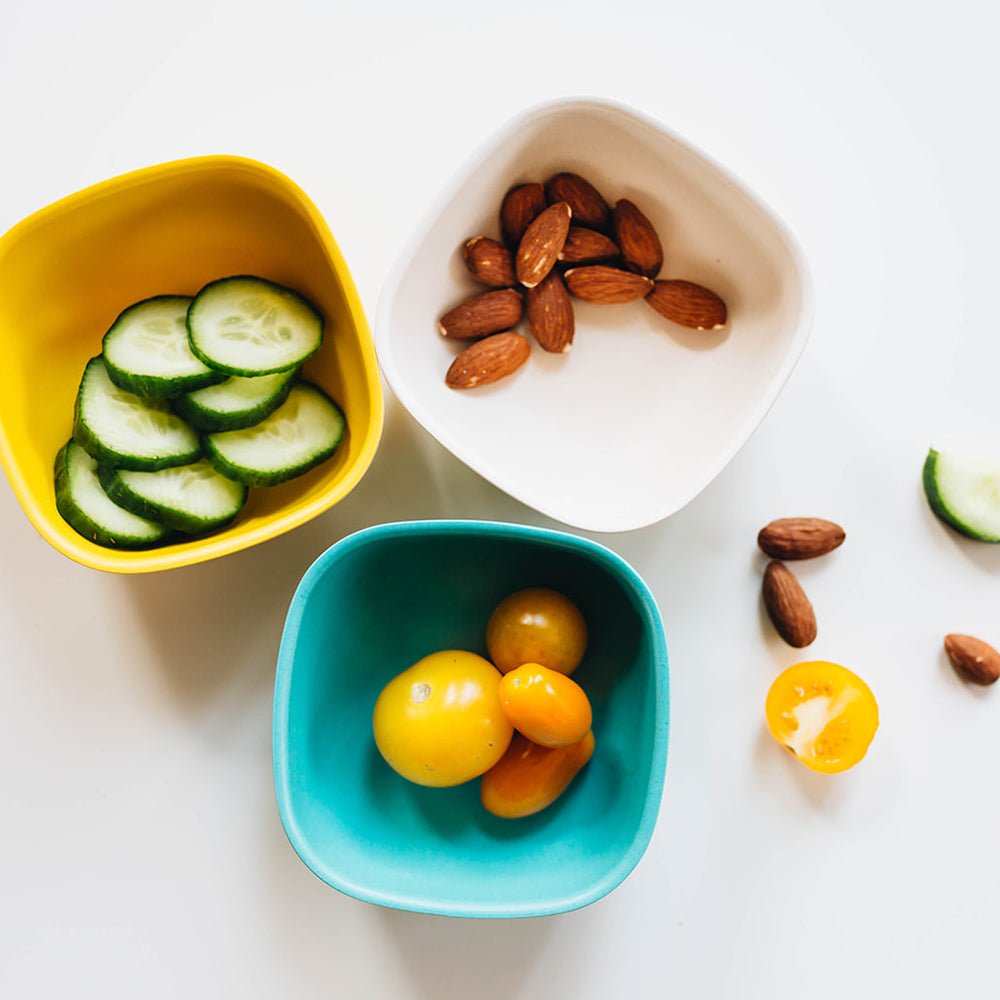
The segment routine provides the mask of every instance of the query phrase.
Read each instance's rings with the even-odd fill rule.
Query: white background
[[[183,155],[226,151],[264,159],[298,180],[325,214],[351,266],[371,318],[389,265],[432,198],[475,145],[522,107],[558,95],[589,93],[621,99],[659,118],[720,159],[771,202],[802,241],[816,277],[818,312],[812,340],[788,387],[748,446],[704,494],[665,524],[607,540],[645,575],[661,604],[671,650],[673,717],[665,799],[650,850],[628,881],[604,901],[570,916],[508,923],[452,921],[381,910],[343,897],[311,876],[285,841],[275,809],[269,763],[273,665],[287,601],[307,564],[339,536],[373,522],[414,517],[486,517],[544,523],[454,461],[389,401],[385,437],[371,472],[347,502],[303,529],[249,552],[190,569],[129,580],[80,569],[39,540],[0,479],[0,992],[6,997],[325,997],[402,998],[986,996],[996,991],[993,951],[1000,922],[999,692],[961,685],[940,651],[943,633],[964,630],[1000,644],[999,550],[955,538],[929,515],[919,489],[920,462],[932,442],[996,438],[1000,333],[996,316],[998,183],[996,26],[987,5],[794,0],[784,3],[353,3],[94,3],[5,5],[0,45],[0,230],[60,196],[116,173]],[[812,653],[851,665],[872,684],[883,724],[865,763],[842,777],[813,776],[784,756],[762,729],[762,703],[772,677],[801,656],[775,639],[760,611],[756,530],[771,517],[820,514],[843,522],[849,539],[837,554],[801,569],[821,625]]]

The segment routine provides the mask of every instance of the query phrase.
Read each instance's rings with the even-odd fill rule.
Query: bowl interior
[[[300,190],[278,172],[252,161],[229,157],[211,157],[163,165],[109,181],[50,206],[14,228],[0,242],[0,340],[5,358],[0,395],[0,456],[23,507],[45,538],[70,557],[99,568],[135,571],[183,564],[242,548],[308,520],[353,486],[374,450],[381,426],[381,402],[367,326],[350,277],[322,219]],[[301,479],[271,490],[255,490],[236,524],[219,534],[148,552],[116,552],[89,543],[65,524],[55,510],[51,467],[57,450],[71,434],[74,398],[86,359],[100,352],[102,336],[124,306],[157,293],[192,294],[212,278],[239,273],[256,274],[300,290],[320,307],[326,321],[324,348],[306,365],[306,376],[323,386],[345,409],[349,431],[334,459]]]
[[[543,107],[515,121],[473,159],[389,282],[380,308],[376,336],[382,367],[401,402],[449,449],[496,485],[544,513],[578,527],[601,531],[625,530],[651,523],[682,507],[720,471],[760,421],[788,375],[808,333],[808,281],[796,246],[768,209],[711,160],[662,128],[611,104],[574,101]],[[630,197],[650,217],[664,244],[666,261],[661,277],[685,278],[714,288],[729,304],[731,323],[723,333],[694,332],[667,322],[643,302],[606,307],[574,301],[577,335],[569,355],[547,355],[535,344],[530,362],[514,376],[490,387],[459,393],[444,386],[444,373],[459,348],[436,335],[438,316],[481,288],[467,274],[459,252],[465,240],[476,235],[498,236],[497,208],[505,191],[515,183],[545,179],[560,170],[574,170],[591,179],[609,201]]]
[[[528,530],[497,526],[459,528],[429,524],[420,527],[384,526],[356,534],[328,551],[307,574],[291,608],[280,658],[275,711],[275,772],[283,821],[295,848],[319,877],[354,896],[382,904],[455,915],[508,916],[555,912],[588,903],[614,888],[635,864],[649,839],[659,800],[665,761],[667,716],[666,663],[659,617],[648,593],[619,559],[599,547],[560,535],[554,542]],[[465,648],[485,655],[484,631],[490,612],[508,592],[530,585],[552,586],[575,600],[589,623],[590,646],[575,676],[594,704],[595,755],[567,793],[549,810],[521,821],[500,820],[482,810],[478,781],[446,790],[417,787],[395,774],[379,756],[372,737],[371,713],[379,691],[393,676],[428,653],[445,648]]]

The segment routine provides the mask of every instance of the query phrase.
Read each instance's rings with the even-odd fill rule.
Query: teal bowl
[[[334,544],[312,564],[296,590],[286,620],[277,667],[273,736],[274,774],[279,811],[289,841],[317,877],[350,896],[384,906],[449,916],[527,917],[570,911],[598,900],[620,884],[640,860],[653,831],[663,787],[668,738],[668,661],[661,617],[648,587],[628,564],[604,546],[569,534],[538,528],[486,522],[432,521],[388,524],[365,529]],[[492,609],[511,591],[530,586],[550,587],[566,594],[581,608],[589,627],[589,650],[574,676],[589,694],[594,710],[595,754],[567,792],[549,809],[523,820],[501,820],[480,805],[478,781],[447,789],[424,788],[407,782],[385,765],[374,744],[370,718],[378,693],[391,678],[427,654],[445,648],[463,648],[485,655],[485,627]]]

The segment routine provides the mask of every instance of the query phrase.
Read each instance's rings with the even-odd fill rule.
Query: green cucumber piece
[[[77,394],[73,438],[101,463],[134,470],[149,471],[193,462],[202,454],[197,433],[171,410],[166,400],[143,398],[116,386],[109,377],[101,355],[88,362]]]
[[[346,424],[343,412],[328,396],[315,386],[305,382],[298,382],[292,388],[286,401],[271,415],[254,427],[205,435],[204,442],[206,455],[214,467],[223,475],[250,486],[273,486],[303,474],[330,458],[336,450],[343,436]]]
[[[234,376],[219,384],[182,395],[173,401],[175,411],[194,427],[207,432],[244,429],[258,423],[277,409],[286,400],[299,369],[251,378]]]
[[[213,530],[229,523],[244,505],[248,494],[247,487],[220,475],[204,458],[192,464],[153,472],[133,471],[102,466],[98,473],[101,486],[112,501],[133,514],[156,521],[183,532],[194,533]]]
[[[57,510],[66,522],[85,538],[102,546],[124,549],[148,548],[159,544],[170,538],[170,533],[165,526],[122,509],[107,496],[99,482],[96,462],[79,444],[71,440],[58,453],[55,462],[55,494]]]
[[[226,377],[207,366],[191,352],[185,319],[192,298],[183,296],[157,296],[132,305],[122,312],[103,338],[102,350],[109,377],[119,387],[142,397],[160,397],[169,396],[215,384]]]
[[[1000,461],[945,453],[930,449],[923,468],[923,482],[928,501],[935,514],[947,524],[968,537],[985,542],[1000,543]]]
[[[192,352],[211,368],[231,375],[252,377],[291,370],[299,366],[322,345],[323,319],[316,309],[295,291],[257,277],[243,275],[218,280],[204,287],[194,298],[187,313],[187,326]]]

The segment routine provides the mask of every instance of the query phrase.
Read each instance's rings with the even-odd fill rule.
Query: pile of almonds
[[[546,352],[566,353],[572,345],[575,329],[571,296],[590,303],[617,304],[644,299],[656,312],[671,321],[692,329],[719,330],[727,323],[726,303],[715,293],[699,285],[679,279],[656,280],[665,260],[660,240],[650,221],[633,202],[622,198],[612,208],[592,184],[575,173],[560,172],[543,184],[526,182],[508,190],[499,210],[502,241],[479,235],[465,242],[462,254],[471,276],[491,289],[466,300],[441,317],[438,328],[444,337],[461,342],[473,341],[455,358],[444,379],[450,388],[465,389],[496,382],[517,370],[530,357],[530,343],[513,329],[525,317],[533,337]]]
[[[758,544],[761,550],[772,559],[765,569],[763,581],[763,600],[770,619],[779,635],[791,646],[800,648],[810,645],[817,636],[816,616],[812,605],[799,582],[783,561],[801,560],[825,555],[840,546],[846,538],[843,528],[832,522],[815,518],[786,518],[773,521],[763,528],[758,535]],[[944,647],[948,658],[961,677],[980,685],[994,684],[1000,677],[1000,652],[985,642],[971,636],[952,633],[944,638]]]

